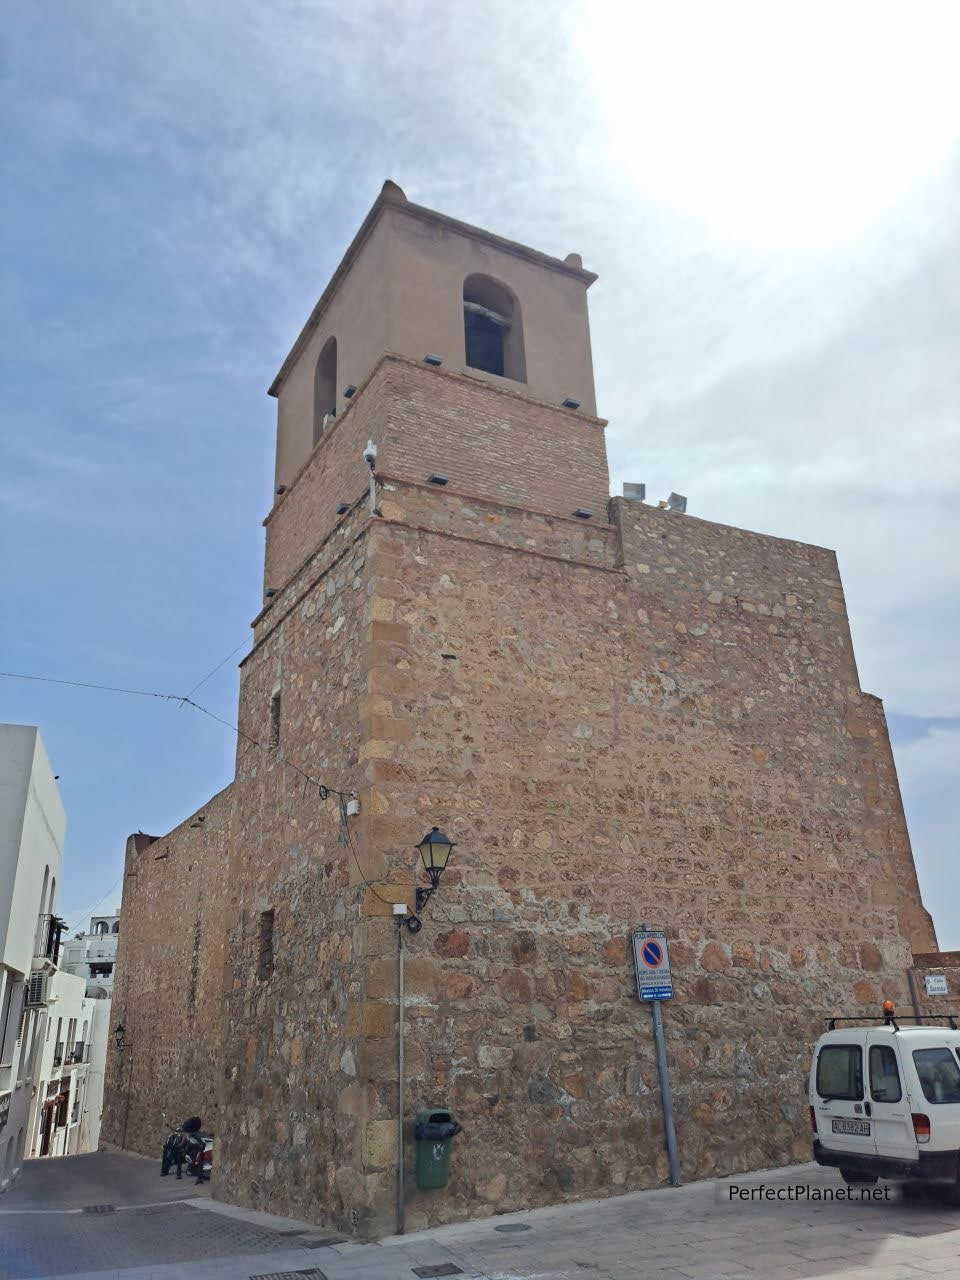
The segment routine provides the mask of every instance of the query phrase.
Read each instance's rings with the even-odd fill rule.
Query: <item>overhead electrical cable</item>
[[[196,702],[188,695],[176,695],[153,691],[138,690],[90,682],[67,680],[60,678],[22,673],[0,672],[0,677],[25,680],[141,696],[147,696],[191,707],[228,728],[238,736],[261,750],[267,750],[263,743],[236,725]],[[360,863],[347,820],[346,801],[355,794],[352,790],[346,791],[322,782],[314,777],[295,763],[278,754],[275,759],[279,765],[293,770],[308,783],[316,787],[321,801],[326,801],[331,794],[338,798],[338,811],[346,843],[349,847],[364,886],[370,889],[380,901],[390,904],[391,900],[379,893],[374,882],[367,877]],[[231,654],[221,662],[219,666],[228,661]]]
[[[249,643],[250,637],[246,636],[242,641],[188,692],[187,698],[190,698],[237,653]]]

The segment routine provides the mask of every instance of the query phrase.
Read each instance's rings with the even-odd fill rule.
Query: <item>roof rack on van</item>
[[[942,1013],[937,1015],[908,1015],[899,1019],[919,1025],[926,1023],[934,1023],[939,1020],[948,1019],[951,1030],[958,1030],[957,1018],[960,1018],[960,1013]],[[876,1016],[857,1016],[837,1015],[825,1019],[829,1031],[835,1031],[837,1022],[858,1023],[873,1023],[879,1020]],[[892,1014],[884,1014],[883,1019],[884,1025],[892,1026],[896,1030],[900,1030],[898,1019]]]

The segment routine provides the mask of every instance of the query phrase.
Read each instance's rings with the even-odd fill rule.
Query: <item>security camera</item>
[[[368,440],[363,456],[364,460],[372,471],[375,465],[377,453],[377,449],[375,444],[372,440]]]

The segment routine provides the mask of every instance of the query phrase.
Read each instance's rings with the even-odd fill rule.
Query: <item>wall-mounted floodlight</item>
[[[634,483],[624,482],[623,487],[623,496],[626,500],[644,502],[646,495],[646,487],[645,483]]]
[[[266,598],[271,599],[278,593],[276,589],[271,588],[266,590],[264,594]]]
[[[680,512],[686,512],[687,508],[687,497],[671,491],[667,500],[667,509]]]
[[[581,403],[578,399],[571,397],[565,397],[562,402],[562,407],[570,409],[579,409]]]
[[[577,508],[573,513],[574,517],[585,520],[592,518],[593,513],[592,510],[584,508]]]
[[[444,473],[433,472],[428,477],[428,483],[438,486],[445,486],[448,482],[448,478]]]
[[[277,487],[275,491],[276,495],[282,495],[286,491],[287,487],[285,484],[282,484]]]
[[[350,510],[350,504],[345,502],[339,502],[336,507],[336,515],[342,515],[346,513]]]
[[[423,362],[431,366],[438,367],[442,365],[442,358],[434,354],[427,353],[423,358]]]
[[[350,399],[356,394],[357,388],[354,384],[350,384],[345,387],[342,394],[345,399]]]

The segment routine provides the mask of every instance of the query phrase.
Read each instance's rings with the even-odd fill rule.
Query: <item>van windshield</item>
[[[960,1103],[960,1067],[948,1048],[932,1048],[913,1051],[913,1058],[925,1099],[933,1104],[948,1103]]]

